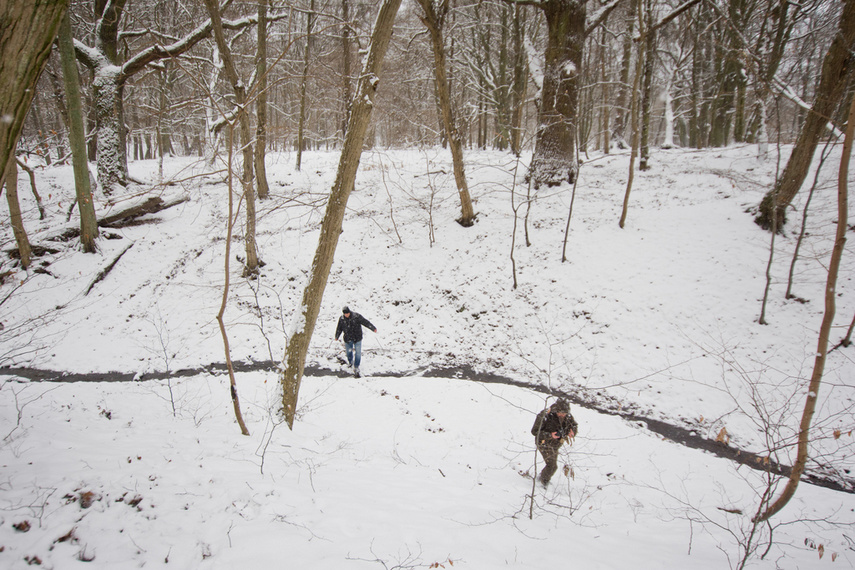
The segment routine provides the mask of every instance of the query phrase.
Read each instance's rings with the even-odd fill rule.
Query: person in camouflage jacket
[[[545,462],[545,466],[540,474],[540,481],[544,487],[548,485],[551,478],[557,470],[557,462],[559,449],[564,442],[575,437],[578,429],[578,425],[569,410],[569,405],[565,399],[559,399],[549,407],[539,412],[532,427],[531,432],[535,437],[535,443]]]

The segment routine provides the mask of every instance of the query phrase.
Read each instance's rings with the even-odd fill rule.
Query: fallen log
[[[124,210],[102,217],[98,222],[98,227],[121,228],[130,225],[138,218],[148,214],[153,214],[164,210],[185,202],[189,201],[189,196],[184,196],[166,203],[161,197],[155,196],[147,199],[142,203],[128,208]]]

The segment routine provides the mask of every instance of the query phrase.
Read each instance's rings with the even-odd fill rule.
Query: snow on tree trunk
[[[528,175],[536,187],[541,185],[554,186],[566,181],[573,183],[578,169],[575,153],[575,136],[577,117],[579,85],[585,36],[586,4],[584,0],[548,0],[542,4],[547,24],[547,43],[544,59],[543,83],[534,154]]]
[[[292,429],[307,352],[319,312],[342,226],[348,199],[353,188],[367,129],[370,121],[382,63],[391,38],[393,25],[402,0],[384,0],[378,12],[353,104],[335,181],[329,197],[308,282],[304,291],[301,304],[294,317],[286,346],[280,378],[282,389],[283,415]]]
[[[93,85],[96,111],[97,153],[97,162],[98,182],[104,193],[109,196],[119,186],[127,186],[127,176],[126,163],[121,152],[122,138],[120,134],[120,102],[121,90],[117,76],[120,72],[120,68],[112,66],[97,71]]]

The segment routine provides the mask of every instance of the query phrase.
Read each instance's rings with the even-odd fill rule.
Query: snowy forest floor
[[[766,326],[758,324],[771,236],[753,224],[751,212],[774,179],[777,160],[758,161],[753,145],[705,151],[659,150],[653,156],[653,170],[636,174],[626,229],[617,226],[626,183],[627,154],[586,156],[578,186],[541,190],[526,203],[525,162],[498,152],[467,152],[467,172],[479,219],[473,228],[461,228],[449,157],[442,149],[366,152],[350,204],[308,360],[294,431],[283,427],[276,411],[278,378],[270,364],[280,359],[314,252],[326,194],[333,181],[338,153],[307,153],[298,172],[289,153],[269,156],[270,199],[259,202],[259,253],[265,264],[258,279],[241,279],[241,231],[234,239],[226,323],[250,437],[241,437],[230,411],[227,376],[210,363],[223,362],[223,345],[215,318],[222,298],[226,185],[222,166],[169,158],[160,185],[156,161],[131,163],[132,176],[147,183],[125,196],[97,199],[100,218],[156,194],[182,203],[124,227],[105,229],[96,255],[81,254],[74,243],[57,239],[76,224],[66,216],[75,191],[69,166],[36,171],[47,214],[44,220],[21,184],[29,238],[43,248],[35,269],[25,273],[4,257],[0,312],[3,374],[0,405],[0,565],[16,568],[38,561],[47,567],[101,566],[260,567],[291,563],[313,568],[532,567],[569,560],[586,568],[736,567],[747,551],[752,568],[806,568],[853,563],[853,494],[806,484],[773,526],[755,530],[750,521],[764,492],[777,490],[776,476],[662,439],[679,434],[715,453],[748,455],[754,463],[789,465],[824,305],[825,272],[835,227],[836,155],[820,173],[793,282],[797,299],[784,299],[806,194],[797,198],[785,233],[776,238]],[[851,347],[830,354],[813,439],[811,473],[851,491],[853,404]],[[557,394],[568,395],[581,430],[573,446],[562,448],[564,471],[548,489],[533,489],[531,475],[540,467],[528,432],[535,414]],[[362,380],[345,377],[332,336],[341,306],[347,304],[377,325],[379,333],[366,332]],[[846,251],[838,291],[834,342],[842,338],[854,311],[851,251]],[[3,251],[13,248],[11,230],[4,229]]]

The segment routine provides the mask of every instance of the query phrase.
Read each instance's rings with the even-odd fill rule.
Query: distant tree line
[[[433,0],[426,3],[446,8],[442,29],[449,96],[458,136],[464,148],[492,148],[515,152],[544,146],[535,165],[537,181],[552,185],[574,175],[576,139],[580,153],[630,145],[628,127],[635,58],[644,57],[640,82],[641,168],[655,167],[649,160],[650,146],[716,147],[736,143],[795,142],[815,100],[824,59],[834,39],[843,3],[818,0],[795,3],[778,0],[624,0],[613,2],[566,0]],[[167,155],[203,155],[222,142],[216,125],[222,119],[209,96],[223,103],[218,110],[233,108],[234,98],[204,3],[186,0],[97,0],[70,2],[70,16],[78,59],[90,161],[106,157],[98,179],[104,189],[127,183],[126,161]],[[340,148],[357,73],[375,11],[375,2],[360,0],[262,0],[268,14],[264,79],[266,148],[273,151]],[[448,143],[436,86],[430,34],[420,20],[424,2],[405,3],[397,19],[384,82],[366,142],[389,147],[427,146]],[[51,163],[69,159],[68,101],[63,84],[59,52],[55,49],[40,80],[23,132],[21,150]],[[258,25],[259,1],[223,2],[222,16],[235,63],[254,101],[259,95],[256,70],[259,47]],[[825,120],[844,121],[847,97],[840,95]],[[851,73],[834,85],[850,95]],[[682,11],[664,26],[654,26],[682,7]]]

